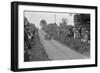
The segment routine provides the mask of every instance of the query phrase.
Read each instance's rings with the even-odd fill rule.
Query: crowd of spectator
[[[48,60],[48,56],[46,54],[44,50],[44,48],[40,41],[39,37],[38,32],[39,29],[35,26],[35,24],[30,23],[26,17],[24,19],[24,61],[26,62],[31,61],[35,61]]]

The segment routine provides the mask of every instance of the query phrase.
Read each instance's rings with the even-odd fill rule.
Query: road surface
[[[49,58],[49,59],[56,60],[65,60],[78,59],[84,59],[89,58],[85,56],[77,52],[76,52],[68,47],[62,44],[57,41],[52,39],[50,40],[46,40],[45,37],[46,33],[42,30],[38,30],[40,31],[38,32],[40,40],[44,47],[44,49],[46,52]]]

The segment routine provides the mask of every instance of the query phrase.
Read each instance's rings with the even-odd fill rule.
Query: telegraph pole
[[[55,24],[56,22],[56,14],[54,15],[55,19]]]

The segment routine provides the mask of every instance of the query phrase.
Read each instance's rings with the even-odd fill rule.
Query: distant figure
[[[73,28],[74,34],[74,38],[78,38],[77,39],[80,37],[80,34],[78,30],[79,29]]]

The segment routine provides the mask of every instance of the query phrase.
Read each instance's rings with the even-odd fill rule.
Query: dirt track
[[[45,37],[46,33],[42,30],[39,30],[39,36],[40,40],[44,47],[44,49],[46,52],[49,58],[49,59],[56,60],[65,60],[78,59],[84,59],[89,58],[81,54],[76,52],[68,47],[62,44],[57,41],[52,39],[53,40],[46,40]]]

